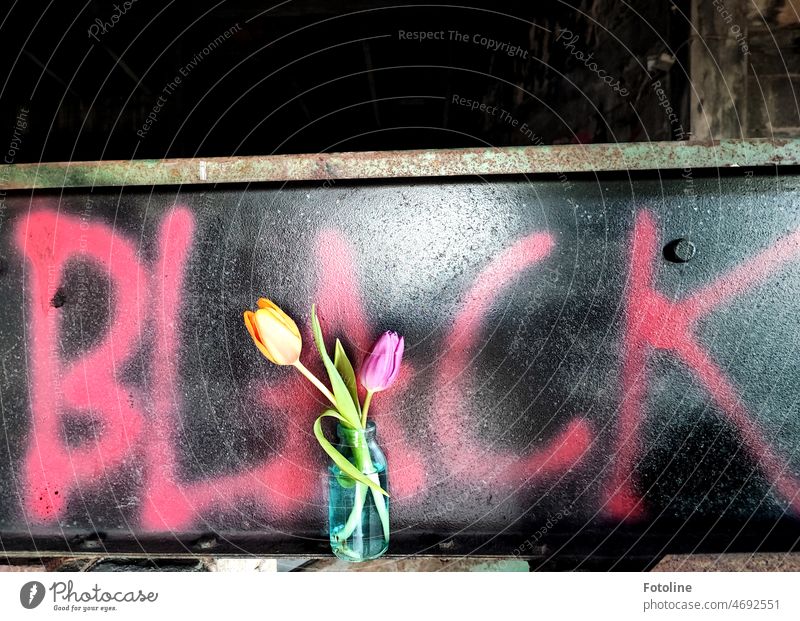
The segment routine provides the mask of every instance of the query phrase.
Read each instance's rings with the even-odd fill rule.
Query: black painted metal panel
[[[253,348],[242,323],[241,313],[266,294],[306,326],[314,301],[331,338],[340,335],[357,359],[381,330],[396,329],[407,338],[407,364],[398,386],[376,398],[374,411],[392,482],[393,553],[555,555],[654,558],[665,550],[791,549],[800,535],[798,376],[800,261],[799,176],[762,169],[717,176],[691,173],[520,178],[169,188],[8,195],[0,229],[0,339],[3,440],[0,444],[0,541],[6,551],[231,552],[315,554],[326,551],[324,460],[310,427],[323,404],[291,370],[272,366]],[[690,241],[697,252],[685,263],[664,248],[679,239]],[[307,331],[304,360],[317,369]]]

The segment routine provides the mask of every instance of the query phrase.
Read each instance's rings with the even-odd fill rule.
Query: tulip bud
[[[257,347],[272,362],[279,365],[293,365],[298,362],[302,346],[302,339],[299,331],[294,321],[277,306],[268,299],[262,298],[258,300],[259,309],[254,312],[244,311],[244,321],[247,329]]]
[[[362,366],[360,376],[362,385],[370,392],[377,392],[387,389],[395,380],[399,372],[404,349],[404,338],[393,332],[385,332],[374,345]]]

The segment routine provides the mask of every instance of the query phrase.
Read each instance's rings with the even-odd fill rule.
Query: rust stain
[[[583,144],[548,146],[371,152],[184,159],[45,163],[0,166],[0,189],[8,190],[38,188],[167,185],[207,183],[266,182],[342,179],[393,178],[617,171],[680,168],[713,168],[800,164],[800,140],[778,139],[612,144]]]

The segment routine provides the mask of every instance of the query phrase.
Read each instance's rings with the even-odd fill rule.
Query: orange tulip
[[[278,365],[297,365],[302,347],[302,338],[295,322],[275,304],[266,298],[259,298],[258,303],[258,310],[254,312],[248,310],[244,312],[244,321],[247,329],[254,342],[261,352],[272,362]]]

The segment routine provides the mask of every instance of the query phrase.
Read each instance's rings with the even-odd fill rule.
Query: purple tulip
[[[362,365],[361,372],[361,382],[368,392],[377,392],[387,389],[395,380],[399,372],[404,349],[404,338],[395,333],[389,331],[380,336]]]

